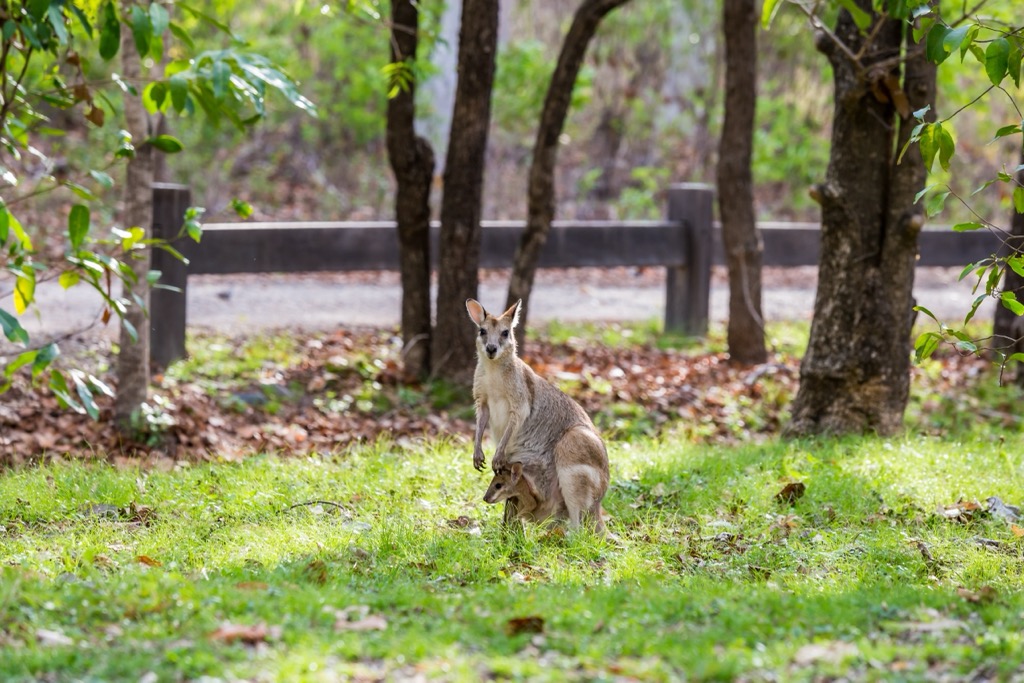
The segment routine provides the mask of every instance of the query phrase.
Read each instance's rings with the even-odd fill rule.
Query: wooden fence
[[[154,252],[153,268],[162,272],[161,282],[178,290],[154,289],[151,304],[151,359],[158,368],[185,356],[188,276],[198,274],[399,270],[399,246],[394,222],[320,222],[205,224],[200,245],[178,235],[191,197],[186,186],[159,184],[154,186],[154,236],[171,241],[188,259],[187,265],[161,249]],[[667,270],[665,329],[693,335],[704,335],[708,325],[711,265],[724,263],[720,228],[712,223],[713,190],[707,185],[679,184],[669,187],[665,221],[555,221],[540,258],[541,268],[573,267],[659,266]],[[787,267],[819,264],[820,231],[816,223],[760,223],[764,242],[764,265]],[[920,266],[958,266],[997,252],[999,241],[986,231],[960,233],[937,229],[923,231],[919,242]],[[483,221],[480,267],[510,268],[515,248],[525,223],[521,221]],[[434,226],[432,236],[435,256],[438,227]]]

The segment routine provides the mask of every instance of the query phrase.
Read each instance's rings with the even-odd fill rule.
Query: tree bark
[[[719,148],[717,175],[719,207],[729,280],[729,315],[727,331],[728,349],[731,361],[746,364],[757,364],[767,361],[762,310],[762,265],[763,243],[755,222],[753,183],[751,164],[756,103],[756,39],[758,12],[755,0],[724,0],[723,23],[725,42],[725,113]]]
[[[995,309],[993,332],[995,338],[994,345],[1007,355],[1024,351],[1024,319],[999,303]],[[1013,210],[1011,221],[1011,234],[1000,254],[1005,257],[1024,252],[1024,215]],[[1015,292],[1019,300],[1024,300],[1024,278],[1011,269],[1006,267],[1002,290]],[[1016,363],[1015,382],[1024,387],[1024,364]],[[1017,172],[1016,182],[1024,185],[1024,169]],[[1020,162],[1024,166],[1024,153]]]
[[[431,362],[433,375],[455,381],[463,381],[471,376],[474,368],[475,338],[465,312],[466,298],[477,298],[482,190],[498,36],[498,0],[464,0],[460,32],[458,62],[459,75],[444,173],[444,190],[442,202],[437,305],[437,323],[432,342]]]
[[[897,165],[896,159],[916,122],[908,113],[933,104],[935,97],[935,68],[911,42],[911,31],[898,21],[885,20],[864,52],[859,66],[830,39],[820,34],[817,45],[834,66],[835,108],[830,159],[825,183],[812,192],[822,205],[822,248],[819,266],[819,280],[808,348],[801,365],[801,380],[787,432],[792,435],[873,431],[890,435],[901,428],[909,391],[914,266],[918,235],[924,223],[922,209],[914,204],[914,195],[924,187],[926,173],[916,144]],[[847,11],[840,12],[835,34],[855,55],[865,43]],[[899,99],[903,93],[909,99],[902,119],[890,99]],[[902,54],[905,58],[902,84],[895,56]],[[870,12],[871,2],[858,0],[858,5]]]
[[[400,250],[400,268],[402,288],[402,306],[403,370],[406,381],[424,378],[430,371],[431,308],[430,295],[430,211],[429,198],[435,163],[433,151],[429,141],[415,134],[415,81],[389,100],[387,114],[387,153],[397,182],[395,210]],[[415,62],[418,42],[418,4],[410,0],[392,0],[391,61],[396,62],[406,61],[410,66]]]
[[[521,299],[524,303],[516,333],[520,348],[525,338],[530,297],[535,277],[539,255],[548,235],[555,212],[555,188],[554,173],[559,143],[571,101],[573,89],[591,39],[605,16],[629,0],[584,0],[576,12],[563,42],[559,57],[546,94],[534,146],[528,184],[527,224],[516,250],[506,307]]]
[[[125,314],[120,333],[117,372],[118,383],[114,410],[116,425],[125,433],[132,429],[132,418],[147,399],[150,376],[150,328],[148,317],[150,294],[147,278],[151,262],[151,253],[148,248],[131,251],[127,257],[137,282],[124,284],[123,295],[130,303]],[[155,149],[144,141],[150,137],[148,117],[140,97],[126,93],[124,99],[125,125],[133,140],[135,154],[127,163],[124,190],[124,208],[122,219],[125,228],[139,227],[144,230],[147,238],[151,235],[152,215],[152,187]],[[123,30],[121,36],[122,77],[129,83],[141,83],[141,61],[131,31]],[[134,341],[128,331],[128,325],[133,326],[138,338]]]

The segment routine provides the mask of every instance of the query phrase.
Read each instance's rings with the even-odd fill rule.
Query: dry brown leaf
[[[371,614],[369,605],[355,605],[335,612],[336,620],[334,626],[335,632],[348,631],[363,631],[386,630],[388,624],[386,619],[378,614]]]
[[[252,625],[240,625],[228,623],[224,623],[217,630],[210,634],[209,639],[229,644],[237,642],[252,645],[279,637],[280,633],[280,627],[269,627],[264,623]]]
[[[235,584],[236,588],[244,590],[266,590],[270,587],[267,583],[256,581],[246,581]]]
[[[794,505],[796,501],[804,495],[806,490],[806,485],[802,482],[790,482],[781,490],[776,494],[775,498],[777,502],[784,504]]]
[[[136,561],[151,567],[161,567],[163,563],[146,555],[140,555],[136,557]]]
[[[544,629],[544,619],[540,616],[528,616],[509,619],[506,623],[505,630],[507,635],[514,636],[523,633],[542,633]]]
[[[1016,538],[1020,538],[1024,537],[1024,527],[1021,527],[1015,524],[1011,524],[1011,531]]]
[[[984,585],[975,592],[965,588],[957,588],[958,595],[966,601],[975,604],[989,604],[995,601],[998,596],[996,589],[989,585]]]

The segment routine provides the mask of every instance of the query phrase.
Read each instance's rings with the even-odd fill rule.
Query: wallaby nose
[[[487,344],[485,348],[488,355],[492,357],[496,354],[498,349],[497,345],[491,344]]]

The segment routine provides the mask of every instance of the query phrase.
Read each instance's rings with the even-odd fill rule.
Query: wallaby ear
[[[522,305],[522,300],[520,299],[501,315],[502,318],[511,317],[511,327],[515,327],[518,325],[520,312]]]
[[[474,299],[468,298],[466,301],[466,306],[470,317],[478,326],[482,326],[487,316],[486,311],[480,303]]]
[[[522,463],[518,462],[513,462],[510,467],[510,481],[511,485],[515,485],[518,481],[522,475],[523,467]]]

